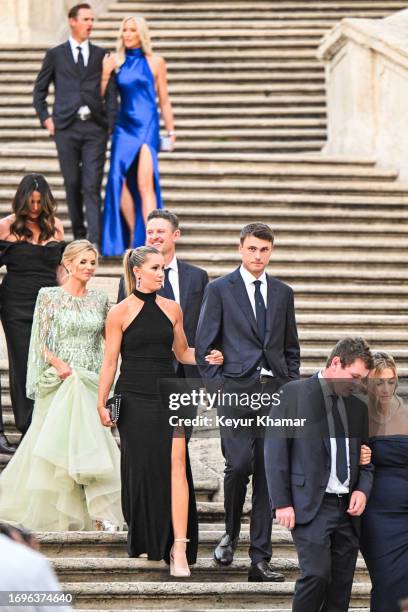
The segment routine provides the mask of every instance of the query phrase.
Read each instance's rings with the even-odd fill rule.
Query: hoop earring
[[[141,284],[141,280],[139,276],[137,279],[136,286],[136,288],[139,289]]]

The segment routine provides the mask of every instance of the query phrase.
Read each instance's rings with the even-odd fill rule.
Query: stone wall
[[[328,112],[328,139],[323,153],[334,155],[352,155],[373,157],[380,165],[399,168],[401,178],[408,179],[408,118],[406,104],[408,93],[408,10],[404,10],[384,19],[345,19],[334,27],[323,39],[317,54],[325,62]]]
[[[68,34],[67,14],[70,7],[78,2],[75,0],[0,0],[0,39],[3,45],[7,44],[32,45],[54,45],[65,39]],[[90,0],[96,16],[105,9],[110,0]]]

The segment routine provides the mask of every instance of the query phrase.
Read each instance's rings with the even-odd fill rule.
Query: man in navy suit
[[[35,83],[33,95],[33,104],[42,124],[55,139],[66,192],[67,203],[75,239],[88,237],[91,242],[98,246],[100,235],[101,197],[101,187],[108,134],[108,128],[112,129],[115,119],[117,104],[116,88],[113,77],[109,81],[104,100],[101,96],[102,61],[107,51],[90,43],[89,39],[93,25],[93,14],[89,4],[81,3],[71,8],[68,15],[71,34],[68,41],[47,51],[42,66]],[[55,90],[55,100],[51,117],[47,103],[48,89],[53,82]],[[86,213],[87,231],[85,227],[83,206]]]
[[[288,427],[286,431],[278,432],[273,428],[267,430],[265,442],[265,466],[272,507],[275,512],[277,522],[291,530],[299,559],[301,578],[296,581],[293,612],[348,612],[350,598],[359,544],[360,518],[371,490],[373,479],[373,466],[370,464],[359,466],[361,444],[368,444],[368,416],[366,404],[353,395],[374,364],[368,344],[361,338],[345,338],[337,343],[327,360],[326,367],[309,379],[290,382],[280,390],[280,403],[271,409],[270,418],[305,419],[305,428]]]
[[[288,285],[266,274],[265,270],[271,257],[273,246],[273,234],[270,228],[262,223],[252,223],[241,230],[239,251],[242,261],[241,266],[233,272],[210,283],[206,289],[197,330],[195,346],[198,366],[203,378],[218,380],[223,390],[233,390],[237,387],[253,394],[261,392],[270,393],[276,390],[282,382],[299,376],[300,354],[295,315],[293,291]],[[249,553],[251,561],[248,577],[249,581],[283,581],[283,576],[271,570],[269,563],[272,554],[271,541],[272,520],[264,468],[263,432],[260,427],[249,431],[244,424],[231,430],[222,426],[221,433],[222,451],[226,462],[224,483],[226,531],[214,552],[215,560],[221,565],[228,565],[232,562],[240,531],[241,518],[249,477],[253,475],[253,487]],[[222,366],[209,366],[203,358],[215,347],[222,351],[225,360]],[[237,405],[228,410],[225,406],[218,406],[218,413],[238,414]],[[245,411],[250,415],[254,412],[250,408]],[[245,416],[240,410],[240,418]]]
[[[194,347],[195,336],[200,310],[205,288],[208,283],[208,275],[206,271],[198,267],[185,262],[176,257],[176,244],[180,236],[179,221],[177,216],[171,211],[164,209],[155,209],[148,215],[146,227],[146,245],[155,247],[163,254],[165,262],[165,277],[164,286],[158,291],[159,295],[175,300],[180,305],[183,312],[183,324],[189,346]],[[184,365],[175,361],[176,375],[187,378],[199,378],[199,373],[197,367]],[[120,281],[117,302],[121,301],[126,297],[123,276]]]

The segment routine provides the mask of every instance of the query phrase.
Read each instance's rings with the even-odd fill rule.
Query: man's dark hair
[[[269,241],[273,245],[274,240],[274,236],[272,231],[270,227],[263,223],[259,222],[255,222],[247,225],[242,228],[240,235],[240,244],[242,245],[246,237],[253,236],[259,239]]]
[[[173,231],[176,231],[179,227],[179,220],[176,214],[167,209],[155,209],[150,212],[147,218],[147,222],[153,219],[163,219],[167,221],[172,225]]]
[[[361,337],[346,337],[338,342],[332,350],[326,362],[326,367],[330,366],[334,357],[339,357],[343,368],[350,365],[358,359],[361,359],[364,363],[367,369],[371,370],[374,366],[373,357],[369,346],[365,339]]]
[[[82,9],[91,9],[92,7],[87,3],[81,3],[74,6],[69,10],[68,17],[70,19],[76,19],[78,16],[79,11]]]

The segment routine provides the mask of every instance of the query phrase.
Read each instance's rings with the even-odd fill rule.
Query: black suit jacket
[[[282,430],[267,429],[265,441],[265,468],[272,509],[293,505],[297,524],[306,524],[314,518],[319,510],[329,480],[331,465],[330,438],[324,397],[318,377],[315,375],[309,379],[289,382],[280,391],[280,405],[271,408],[270,416],[274,418],[306,418],[305,429],[288,427],[284,436]],[[350,495],[355,490],[363,491],[368,498],[372,486],[374,469],[372,465],[359,466],[361,444],[368,444],[368,413],[366,404],[354,396],[343,397],[347,415],[349,435],[350,477]],[[353,522],[357,532],[359,531],[359,517],[353,517]]]
[[[195,336],[200,310],[205,288],[208,283],[208,275],[206,271],[198,267],[177,259],[179,279],[180,299],[180,306],[183,312],[183,319],[184,329],[189,346],[194,347]],[[189,378],[197,378],[200,376],[198,370],[195,366],[190,366],[177,364],[177,374]],[[126,298],[123,276],[119,284],[118,297],[117,301],[119,302]],[[164,297],[169,298],[163,287],[157,292]]]
[[[259,338],[256,320],[239,268],[233,272],[210,283],[206,289],[200,315],[195,342],[197,361],[201,375],[207,378],[235,379],[244,378],[249,381],[259,379],[262,358],[266,360],[275,377],[285,380],[299,377],[300,353],[295,316],[293,291],[288,285],[267,275],[267,329],[264,341]],[[210,366],[203,360],[213,347],[220,349],[224,356],[224,366]]]
[[[74,60],[69,41],[47,51],[41,68],[35,82],[33,96],[33,105],[42,124],[49,117],[48,106],[46,100],[50,83],[54,83],[55,89],[55,99],[52,113],[56,129],[66,129],[74,119],[80,106],[87,105],[90,109],[93,119],[99,124],[107,129],[114,126],[117,107],[117,99],[116,86],[112,75],[103,101],[100,93],[102,66],[102,60],[107,51],[89,42],[89,56],[88,63],[82,76]]]

